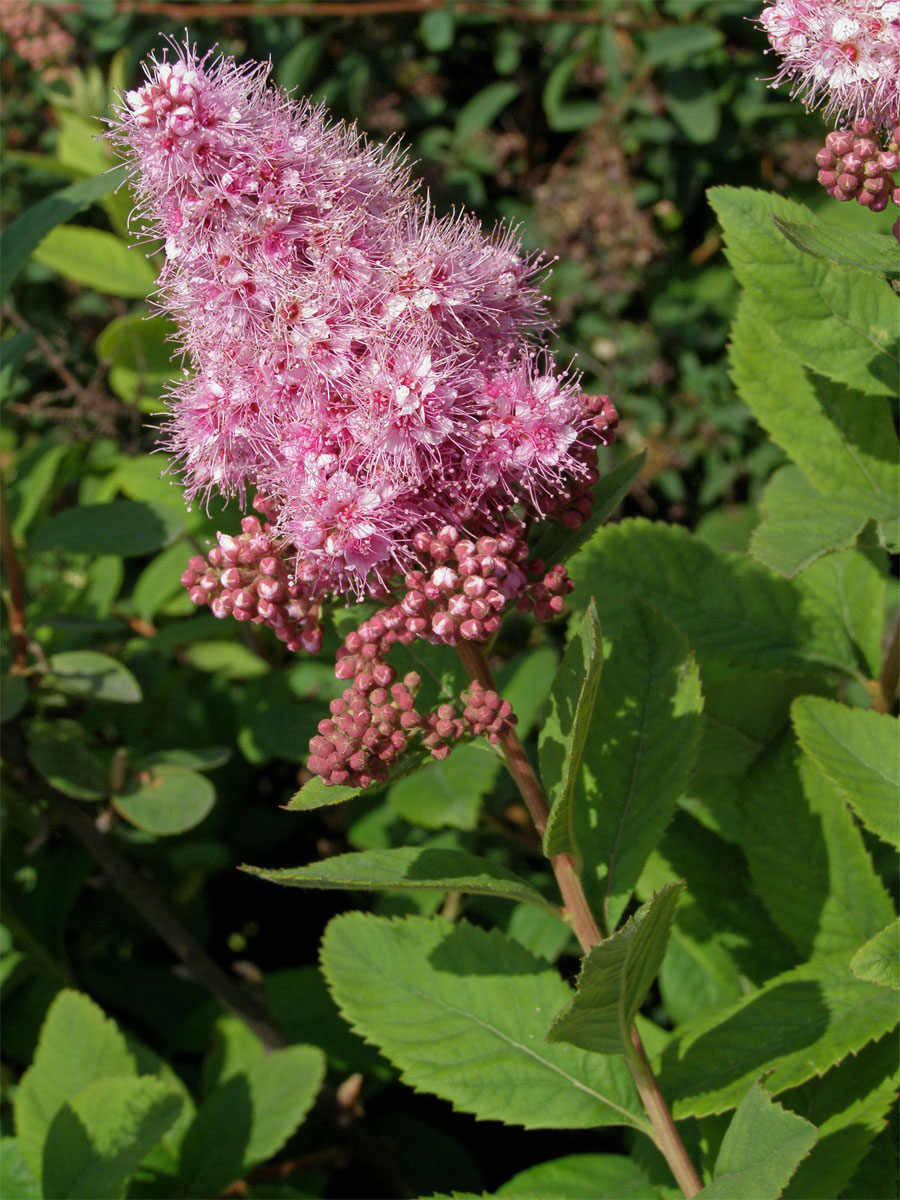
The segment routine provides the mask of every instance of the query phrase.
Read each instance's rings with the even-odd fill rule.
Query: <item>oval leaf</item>
[[[118,499],[107,503],[73,507],[57,513],[39,528],[31,544],[31,550],[35,553],[52,550],[91,555],[141,556],[152,552],[172,542],[182,531],[184,524],[183,514],[164,505],[126,499]]]
[[[132,298],[143,298],[154,288],[157,274],[142,252],[131,248],[111,232],[81,226],[68,225],[53,228],[34,251],[35,260],[56,271],[65,278],[103,293]]]
[[[215,801],[215,788],[209,780],[195,771],[180,766],[161,766],[142,774],[138,782],[128,790],[114,797],[114,804],[118,812],[131,823],[146,832],[162,836],[182,833],[198,824],[208,815]]]
[[[67,694],[122,703],[139,703],[142,698],[140,686],[133,675],[124,665],[107,655],[92,650],[73,650],[52,655],[48,661],[48,672],[43,678],[46,683]]]

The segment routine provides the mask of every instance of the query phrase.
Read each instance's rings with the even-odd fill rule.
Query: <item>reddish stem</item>
[[[627,1060],[635,1083],[653,1128],[656,1145],[664,1156],[685,1197],[691,1198],[701,1190],[702,1184],[687,1153],[645,1053],[638,1031],[633,1027],[631,1033],[633,1053]],[[550,858],[571,925],[585,953],[604,939],[591,910],[571,855],[563,852]],[[500,737],[500,745],[509,770],[516,782],[537,830],[542,838],[546,828],[549,812],[546,796],[514,728],[510,729]],[[461,660],[470,678],[495,691],[496,685],[481,646],[462,642],[457,648]]]

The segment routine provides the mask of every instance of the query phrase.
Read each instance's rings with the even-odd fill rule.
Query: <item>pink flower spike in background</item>
[[[867,118],[878,129],[889,129],[900,120],[900,0],[778,0],[765,8],[758,19],[783,64],[772,82],[774,87],[786,80],[792,81],[792,94],[802,94],[808,108],[824,105],[826,114],[841,119]]]

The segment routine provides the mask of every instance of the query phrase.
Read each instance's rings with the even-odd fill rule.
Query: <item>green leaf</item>
[[[315,809],[340,803],[369,791],[386,785],[379,782],[367,789],[350,786],[325,784],[321,777],[313,776],[298,790],[284,807],[289,811],[311,811]]]
[[[629,492],[645,463],[647,454],[646,450],[619,464],[600,479],[593,489],[593,505],[589,518],[577,530],[569,530],[559,524],[547,523],[544,532],[535,545],[532,555],[548,563],[560,563],[568,561],[593,535],[616,510]]]
[[[133,674],[121,663],[107,655],[91,650],[73,650],[51,655],[47,662],[47,672],[43,677],[44,682],[56,689],[70,695],[120,703],[139,703],[142,699],[141,689]]]
[[[637,596],[665,614],[683,631],[701,662],[717,657],[759,668],[769,666],[781,669],[816,664],[847,670],[855,668],[855,657],[843,638],[835,635],[833,619],[822,616],[820,606],[805,601],[804,592],[790,581],[778,577],[743,556],[720,554],[682,528],[637,518],[602,528],[568,567],[576,586],[572,599],[573,610],[583,611],[592,595],[604,620],[604,635],[616,638],[622,629],[631,599]]]
[[[154,556],[135,583],[130,603],[135,613],[144,620],[150,621],[173,596],[184,594],[180,577],[190,556],[189,543],[180,540]]]
[[[205,776],[184,767],[162,765],[142,773],[128,788],[113,797],[114,808],[131,823],[146,832],[163,836],[179,834],[198,825],[210,812],[215,802],[215,787]]]
[[[778,471],[768,483],[762,502],[764,518],[752,535],[751,552],[763,564],[783,575],[792,577],[826,554],[853,546],[869,520],[874,518],[887,522],[895,522],[894,504],[870,492],[847,492],[825,495],[812,488],[796,468],[786,467]]]
[[[83,505],[62,510],[40,526],[31,544],[32,554],[56,549],[71,554],[134,556],[143,556],[173,542],[184,528],[184,518],[182,513],[163,505],[125,499],[118,499],[108,503]]]
[[[227,680],[244,680],[268,675],[271,671],[270,664],[241,641],[212,640],[196,641],[186,649],[184,657],[189,664],[198,670],[212,674]]]
[[[249,1067],[233,1075],[203,1101],[182,1143],[178,1181],[179,1195],[200,1200],[216,1195],[252,1167],[276,1154],[301,1123],[312,1105],[323,1079],[325,1062],[322,1052],[316,1047],[295,1045],[272,1052]]]
[[[773,330],[764,324],[742,298],[731,331],[730,361],[732,376],[742,398],[773,439],[787,452],[814,487],[825,494],[847,492],[873,493],[873,503],[882,508],[893,499],[900,484],[900,468],[897,464],[897,442],[888,401],[877,397],[866,397],[811,371],[785,353]]]
[[[98,335],[95,345],[97,356],[109,362],[109,383],[115,393],[126,402],[149,400],[153,402],[154,407],[168,384],[182,373],[182,368],[172,360],[177,351],[175,340],[177,329],[173,322],[160,315],[129,314],[115,319]]]
[[[77,182],[44,199],[31,207],[7,228],[0,239],[0,260],[2,264],[0,275],[0,298],[4,297],[33,250],[51,230],[98,200],[114,191],[125,179],[125,167],[121,166],[100,176]]]
[[[156,272],[142,252],[131,248],[120,238],[113,233],[84,226],[66,225],[51,229],[32,254],[35,260],[56,271],[65,278],[102,293],[131,298],[143,298],[155,287]]]
[[[710,25],[694,22],[680,26],[667,23],[662,28],[648,30],[642,34],[644,49],[644,61],[649,65],[692,63],[697,56],[721,46],[724,40],[723,32]]]
[[[399,847],[338,855],[298,868],[272,869],[244,865],[241,869],[269,881],[295,887],[375,890],[387,888],[455,890],[467,893],[501,897],[517,901],[527,901],[551,911],[556,910],[538,891],[512,872],[491,861],[458,849],[431,847]]]
[[[604,686],[598,693],[572,805],[574,841],[586,863],[583,879],[589,902],[611,932],[622,915],[648,855],[656,845],[672,815],[695,759],[702,726],[702,701],[698,668],[685,638],[668,619],[638,599],[628,621],[615,642],[604,670]]]
[[[452,10],[448,5],[425,13],[420,22],[419,33],[426,48],[434,53],[449,49],[453,44],[455,33],[455,18]]]
[[[767,1070],[766,1086],[774,1095],[821,1074],[896,1026],[898,1019],[896,999],[892,991],[853,978],[846,953],[817,957],[768,981],[763,988],[728,1007],[698,1018],[663,1051],[658,1078],[677,1118],[723,1112],[739,1104],[750,1084]]]
[[[864,1048],[858,1055],[850,1056],[819,1079],[814,1079],[783,1096],[786,1107],[800,1112],[818,1128],[818,1141],[809,1156],[802,1162],[784,1193],[785,1200],[833,1200],[846,1194],[845,1187],[873,1141],[884,1127],[886,1118],[895,1101],[898,1078],[898,1045],[895,1037],[890,1035]],[[870,1195],[884,1194],[873,1191]]]
[[[531,1128],[583,1128],[606,1124],[623,1124],[646,1130],[637,1094],[623,1061],[589,1055],[568,1046],[547,1046],[544,1041],[545,1021],[570,998],[569,989],[552,967],[497,931],[419,917],[389,920],[354,911],[336,918],[328,925],[322,945],[322,969],[341,1011],[354,1029],[385,1052],[413,1088],[432,1092],[484,1120],[494,1119]]]
[[[0,1140],[0,1194],[7,1200],[42,1200],[42,1194],[38,1181],[30,1170],[22,1154],[18,1139],[4,1135]]]
[[[873,710],[851,709],[840,703],[819,697],[800,697],[792,707],[792,716],[798,739],[802,747],[872,832],[895,847],[900,846],[900,812],[896,803],[900,784],[900,748],[897,718]]]
[[[712,1181],[698,1195],[705,1200],[743,1200],[750,1195],[759,1200],[778,1200],[802,1160],[807,1157],[817,1140],[816,1128],[807,1121],[779,1105],[756,1081],[739,1105],[724,1136],[715,1164]]]
[[[472,829],[477,825],[483,799],[492,789],[501,768],[501,758],[484,740],[456,746],[443,762],[428,758],[423,766],[393,783],[388,794],[388,803],[393,811],[411,823],[433,829],[441,828]]]
[[[31,351],[35,343],[35,334],[33,330],[27,329],[3,338],[0,342],[0,404],[5,402],[16,379],[27,354]]]
[[[772,213],[772,219],[777,227],[793,245],[803,252],[832,263],[879,275],[900,276],[900,250],[893,235],[864,231],[858,231],[822,224],[810,224],[786,220]]]
[[[537,1164],[520,1172],[496,1190],[495,1196],[515,1200],[533,1200],[537,1197],[551,1197],[555,1200],[584,1200],[587,1196],[594,1200],[647,1200],[654,1190],[642,1168],[631,1158],[615,1154],[573,1154]]]
[[[631,1032],[634,1019],[657,975],[665,955],[672,920],[683,883],[673,883],[666,886],[641,908],[616,934],[593,947],[583,961],[576,985],[576,993],[568,1007],[553,1020],[547,1035],[547,1042],[565,1042],[599,1054],[633,1055]]]
[[[135,1063],[118,1028],[88,996],[65,988],[57,994],[45,1017],[33,1062],[22,1078],[15,1094],[14,1107],[16,1130],[23,1156],[36,1179],[41,1179],[44,1146],[52,1121],[65,1104],[90,1083],[122,1075],[136,1076]]]
[[[754,308],[780,343],[777,366],[788,366],[784,359],[799,358],[802,363],[848,386],[873,395],[895,395],[899,357],[897,347],[897,300],[886,281],[831,265],[802,252],[785,239],[776,228],[771,217],[807,223],[814,215],[805,207],[780,196],[751,189],[715,187],[707,194],[725,232],[726,253]],[[783,331],[790,340],[779,341]]]
[[[29,761],[54,788],[77,799],[88,800],[102,799],[109,793],[108,772],[100,758],[91,752],[85,744],[74,737],[58,737],[49,735],[33,737],[29,743],[27,752]]]
[[[850,969],[857,978],[900,991],[900,917],[896,919],[862,946],[850,960]]]
[[[10,721],[20,714],[28,701],[29,695],[28,687],[23,677],[6,672],[0,679],[0,722]]]
[[[510,81],[495,81],[475,93],[459,110],[456,117],[455,132],[458,138],[467,139],[491,126],[500,113],[520,92],[520,85]]]
[[[691,142],[698,144],[710,143],[716,136],[721,124],[721,113],[717,89],[710,78],[694,66],[665,71],[662,80],[663,93],[667,107],[672,117]]]
[[[788,736],[780,745],[759,759],[740,786],[741,844],[747,857],[756,890],[776,924],[804,956],[853,950],[884,926],[893,913],[893,906],[876,872],[850,812],[812,763],[800,756]],[[795,707],[807,700],[818,700],[811,696],[795,702]]]
[[[217,1019],[213,1028],[210,1047],[203,1059],[201,1078],[201,1094],[208,1094],[228,1081],[232,1077],[253,1067],[265,1056],[265,1048],[260,1040],[243,1019],[227,1014]]]
[[[565,95],[575,70],[584,59],[584,52],[578,51],[566,56],[554,66],[548,75],[544,87],[542,101],[548,124],[551,129],[558,132],[568,132],[581,129],[605,116],[603,106],[592,100],[566,101]]]
[[[24,538],[37,514],[48,503],[60,467],[68,451],[68,446],[43,438],[39,444],[18,456],[16,475],[8,489],[9,508],[13,535],[15,539]]]
[[[147,755],[141,756],[134,764],[136,772],[162,765],[182,767],[198,771],[207,771],[212,770],[229,762],[232,756],[232,751],[228,746],[212,746],[203,747],[176,748],[154,751]]]
[[[182,1097],[161,1080],[147,1076],[139,1078],[97,1079],[69,1098],[52,1120],[44,1147],[42,1182],[45,1196],[94,1200],[98,1197],[116,1197],[125,1195],[125,1184],[147,1152],[157,1143],[176,1120],[182,1105]]]
[[[882,635],[886,598],[887,561],[883,553],[873,548],[857,547],[827,555],[810,564],[796,579],[795,585],[801,597],[802,610],[809,620],[810,636],[825,654],[854,664],[855,677],[861,681],[870,678],[880,670],[882,654]]]
[[[592,720],[602,666],[602,636],[594,602],[592,598],[579,626],[573,635],[552,685],[548,712],[539,737],[539,754],[540,772],[551,806],[543,841],[544,853],[549,857],[565,852],[572,854],[578,864],[582,858],[574,839],[572,801]]]

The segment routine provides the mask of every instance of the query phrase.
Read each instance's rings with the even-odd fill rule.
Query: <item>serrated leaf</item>
[[[52,786],[65,794],[81,800],[100,800],[109,793],[108,774],[102,761],[82,742],[77,739],[39,735],[30,740],[27,752],[29,761]]]
[[[811,638],[824,653],[853,664],[855,677],[869,679],[880,669],[882,653],[882,635],[886,597],[887,557],[879,550],[859,546],[827,555],[810,564],[794,581],[801,598],[801,609],[809,620]]]
[[[872,1142],[883,1128],[889,1111],[895,1102],[898,1079],[898,1045],[895,1037],[888,1035],[830,1070],[820,1079],[814,1079],[783,1096],[785,1106],[800,1113],[818,1129],[818,1142],[810,1154],[801,1164],[783,1194],[786,1200],[833,1200],[846,1194],[844,1189]]]
[[[845,270],[800,251],[783,237],[773,223],[772,215],[788,221],[808,222],[814,215],[804,206],[777,195],[746,188],[715,187],[707,194],[725,232],[726,253],[738,279],[752,299],[753,306],[777,338],[789,329],[788,341],[779,343],[778,365],[792,357],[840,382],[869,394],[895,395],[898,365],[897,332],[897,300],[885,280]]]
[[[336,917],[328,926],[322,945],[322,967],[337,1004],[354,1029],[382,1050],[414,1088],[435,1093],[462,1111],[531,1128],[581,1128],[605,1124],[623,1124],[645,1129],[639,1098],[623,1061],[586,1054],[566,1045],[549,1046],[543,1041],[547,1018],[564,1004],[571,994],[555,970],[495,930],[485,931],[467,923],[412,917],[393,921],[357,912]]]
[[[537,1197],[551,1197],[555,1200],[584,1200],[589,1197],[593,1200],[647,1200],[654,1192],[647,1175],[633,1159],[618,1154],[573,1154],[537,1164],[520,1172],[497,1189],[495,1195],[510,1200],[533,1200]]]
[[[850,960],[850,969],[857,978],[900,991],[900,917],[896,919],[862,946]]]
[[[893,914],[892,904],[872,864],[853,816],[811,762],[801,756],[787,736],[778,747],[759,759],[740,786],[741,845],[747,857],[756,891],[777,925],[804,956],[856,950],[860,942],[880,930]]]
[[[265,1056],[265,1049],[259,1038],[242,1019],[226,1013],[217,1019],[213,1027],[209,1049],[204,1057],[201,1070],[201,1094],[206,1095],[224,1084],[233,1076],[250,1069]]]
[[[809,1154],[817,1139],[816,1128],[801,1117],[783,1109],[757,1081],[751,1087],[737,1109],[724,1136],[714,1168],[712,1181],[698,1193],[705,1200],[743,1200],[750,1195],[759,1200],[778,1200],[802,1160]]]
[[[162,505],[120,498],[103,504],[83,505],[62,510],[38,528],[30,547],[33,554],[54,550],[72,554],[132,556],[143,556],[173,542],[184,529],[183,513]]]
[[[551,805],[543,841],[544,853],[549,857],[565,852],[573,855],[579,865],[582,857],[574,839],[572,801],[591,724],[602,667],[602,635],[594,603],[591,599],[580,624],[573,634],[552,685],[548,712],[539,736],[539,758],[541,778]]]
[[[161,765],[140,774],[128,787],[113,797],[114,808],[131,824],[149,833],[164,836],[180,834],[198,825],[210,812],[215,802],[216,795],[214,786],[206,777],[188,768],[169,765]]]
[[[146,1153],[157,1143],[176,1120],[182,1105],[182,1097],[161,1080],[147,1076],[139,1078],[96,1079],[67,1100],[52,1121],[43,1150],[42,1186],[45,1196],[86,1200],[125,1195],[125,1185]]]
[[[43,678],[46,683],[58,690],[70,695],[120,703],[139,703],[142,699],[141,687],[131,672],[121,663],[107,655],[91,650],[73,650],[51,655],[47,661],[47,671]]]
[[[156,273],[143,252],[130,247],[119,237],[109,232],[84,226],[64,225],[52,229],[33,252],[34,259],[57,272],[67,279],[102,293],[131,298],[144,298],[155,287]]]
[[[786,220],[772,213],[772,219],[776,226],[799,250],[837,265],[849,267],[874,274],[892,276],[900,275],[900,252],[896,239],[890,234],[851,230],[824,224],[810,224]]]
[[[16,1130],[22,1152],[35,1178],[41,1180],[43,1148],[51,1123],[64,1104],[90,1083],[124,1075],[136,1075],[135,1063],[117,1026],[88,996],[65,988],[58,993],[48,1010],[32,1064],[22,1077],[14,1098],[14,1111]]]
[[[821,1074],[895,1027],[899,1016],[894,992],[853,978],[846,953],[817,957],[768,981],[763,988],[732,1005],[697,1019],[665,1048],[657,1076],[677,1118],[723,1112],[739,1104],[750,1084],[767,1070],[766,1086],[774,1095]]]
[[[272,1052],[248,1068],[232,1076],[204,1100],[182,1143],[178,1179],[179,1195],[200,1200],[216,1195],[251,1167],[273,1156],[296,1130],[311,1107],[323,1079],[325,1062],[322,1052],[317,1047],[296,1045]]]
[[[492,790],[503,761],[485,741],[475,741],[454,747],[446,759],[439,761],[430,758],[416,770],[393,783],[388,793],[387,801],[391,809],[410,823],[432,829],[451,828],[469,831],[477,826],[483,798]]]
[[[824,493],[870,493],[879,514],[895,497],[900,481],[900,468],[897,464],[897,443],[887,399],[864,395],[807,368],[784,351],[775,333],[742,297],[731,328],[729,356],[732,377],[743,400],[776,443],[784,449],[815,488]]]
[[[284,808],[290,811],[311,811],[315,809],[340,803],[355,797],[369,790],[373,791],[377,788],[384,787],[384,783],[378,782],[366,789],[359,787],[325,784],[321,777],[313,775],[293,796]]]
[[[879,837],[896,847],[900,846],[900,811],[897,800],[900,783],[900,725],[895,717],[872,710],[852,709],[840,703],[819,697],[800,697],[792,705],[792,716],[800,745],[854,809],[864,824]]]
[[[778,471],[767,486],[762,503],[764,518],[751,537],[751,553],[763,564],[783,575],[792,577],[826,554],[853,546],[867,523],[873,519],[887,526],[896,519],[895,505],[873,493],[851,492],[823,495],[807,483],[799,471],[789,467]]]
[[[509,870],[488,860],[461,850],[438,847],[398,847],[337,855],[299,868],[271,869],[243,865],[242,870],[272,882],[295,887],[376,890],[384,888],[399,888],[461,891],[470,894],[490,895],[535,904],[552,912],[557,910],[536,889]]]
[[[7,228],[0,239],[0,259],[2,263],[0,298],[4,296],[33,250],[50,231],[96,201],[112,193],[125,179],[125,167],[121,166],[100,176],[77,182],[42,200],[27,210]]]
[[[634,1019],[657,975],[665,955],[671,924],[683,883],[667,884],[615,934],[592,948],[583,961],[576,985],[576,993],[568,1007],[553,1020],[547,1035],[547,1042],[565,1042],[599,1054],[632,1055],[631,1031]]]
[[[645,861],[666,827],[691,770],[700,739],[702,703],[698,668],[685,638],[666,617],[639,600],[615,642],[604,670],[605,685],[598,693],[583,758],[571,805],[574,842],[584,859],[583,881],[589,902],[611,932],[623,913]]]
[[[592,490],[593,502],[590,516],[577,530],[569,530],[561,525],[548,524],[534,547],[533,555],[549,563],[562,563],[568,561],[593,535],[616,510],[630,490],[643,468],[647,455],[646,450],[619,464],[601,478]]]
[[[831,616],[823,614],[819,605],[806,600],[804,591],[792,582],[776,576],[742,556],[718,553],[682,528],[636,518],[602,528],[570,563],[569,570],[576,584],[571,603],[574,611],[583,611],[592,595],[603,617],[605,636],[616,638],[622,630],[631,599],[637,596],[668,616],[687,637],[700,662],[719,657],[758,668],[768,666],[784,670],[814,664],[847,671],[855,669],[855,655]]]

